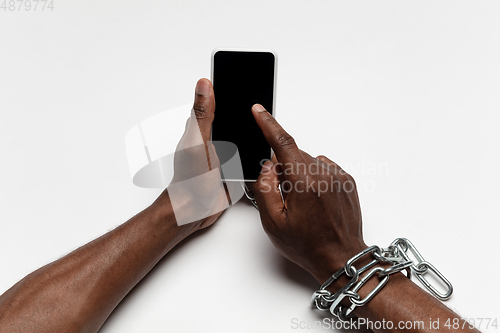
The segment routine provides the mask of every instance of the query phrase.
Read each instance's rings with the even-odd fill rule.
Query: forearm
[[[219,162],[213,145],[208,145],[215,108],[215,100],[211,83],[206,79],[201,79],[197,83],[192,115],[187,123],[185,132],[176,148],[173,183],[206,174],[213,175],[202,180],[194,190],[176,194],[175,206],[177,217],[182,213],[181,227],[177,225],[168,192],[164,191],[156,201],[148,208],[117,228],[62,258],[30,274],[0,296],[0,332],[96,332],[123,297],[145,276],[166,253],[186,237],[195,231],[209,226],[215,222],[227,206],[228,199],[224,189],[221,185],[219,173],[206,171],[219,169]],[[200,203],[217,202],[205,216],[200,217]],[[193,147],[203,147],[203,149],[189,149]]]
[[[166,191],[155,203],[122,225],[60,259],[30,274],[11,288],[0,297],[0,332],[96,332],[116,306],[123,298],[154,266],[168,251],[195,230],[193,225],[177,226]]]
[[[407,278],[401,273],[397,273],[390,277],[389,281],[383,289],[370,301],[365,306],[359,307],[355,310],[355,314],[359,317],[369,319],[373,322],[391,321],[393,325],[393,329],[389,329],[388,324],[385,330],[374,330],[382,332],[403,332],[407,331],[416,332],[436,332],[440,331],[459,332],[479,332],[472,328],[455,313],[434,297]],[[365,293],[373,289],[374,285],[366,285]]]
[[[376,332],[436,332],[440,331],[459,332],[479,332],[472,328],[455,313],[440,301],[417,285],[401,273],[390,275],[388,283],[365,305],[356,307],[353,314],[359,318],[363,318],[362,322],[366,323],[368,328]],[[334,264],[335,260],[326,261],[327,265],[318,266],[317,270],[312,274],[321,284],[334,272],[341,268]],[[375,276],[368,280],[358,292],[362,300],[366,297],[368,293],[376,287],[380,280]],[[343,274],[339,279],[328,288],[331,292],[335,292],[347,284],[349,279]],[[370,258],[359,261],[359,267],[369,264]],[[345,306],[350,306],[351,304],[347,297],[341,302]]]

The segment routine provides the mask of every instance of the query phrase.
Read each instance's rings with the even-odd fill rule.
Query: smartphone
[[[211,78],[213,85],[215,97],[215,116],[212,128],[212,141],[224,141],[233,143],[237,148],[241,161],[242,171],[236,179],[233,175],[221,173],[222,181],[236,181],[255,182],[259,175],[263,162],[271,158],[272,150],[265,139],[252,114],[251,109],[252,105],[256,103],[262,104],[271,115],[275,116],[275,100],[277,57],[272,50],[222,49],[215,49],[212,54],[212,73]],[[219,151],[215,144],[219,159],[228,153]]]

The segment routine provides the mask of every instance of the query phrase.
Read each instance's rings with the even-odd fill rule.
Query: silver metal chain
[[[321,310],[325,311],[330,310],[331,313],[342,320],[346,320],[358,306],[363,306],[368,302],[387,284],[390,275],[405,270],[407,272],[406,276],[411,279],[412,271],[419,281],[436,297],[441,300],[446,300],[450,298],[453,291],[451,283],[432,264],[425,260],[421,254],[409,240],[405,238],[398,238],[392,242],[388,248],[381,248],[375,245],[369,247],[353,257],[346,262],[345,266],[333,274],[318,290],[313,293],[311,300],[311,304]],[[376,274],[379,278],[379,282],[376,287],[372,290],[362,299],[358,292],[361,287]],[[333,293],[326,289],[343,274],[350,278],[349,282],[337,292]],[[446,286],[447,290],[443,293],[437,290],[424,275],[432,272]],[[367,255],[372,255],[373,259],[367,264],[359,269],[354,266],[355,262]],[[347,297],[351,304],[348,308],[341,304],[342,300]],[[387,268],[378,266],[374,266],[380,263],[388,263],[392,265]],[[412,254],[416,261],[411,260],[408,253]],[[361,275],[370,269],[368,273],[361,277]]]
[[[258,210],[258,207],[256,202],[255,197],[252,190],[250,189],[246,183],[247,182],[242,182],[242,187],[246,197],[247,197],[256,209]]]

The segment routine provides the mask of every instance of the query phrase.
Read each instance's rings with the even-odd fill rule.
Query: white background
[[[366,243],[387,246],[395,237],[410,237],[421,253],[450,279],[456,289],[448,305],[467,318],[499,317],[498,260],[499,184],[500,37],[500,3],[496,1],[171,1],[54,1],[54,11],[0,11],[0,294],[28,273],[115,227],[148,205],[160,192],[135,187],[130,180],[124,146],[125,133],[136,123],[162,111],[192,101],[196,79],[210,76],[210,53],[216,47],[270,48],[278,52],[277,118],[295,138],[300,147],[313,155],[326,154],[354,175],[360,189]],[[329,315],[309,308],[309,298],[317,283],[303,271],[281,258],[263,233],[256,209],[243,201],[228,210],[215,226],[185,242],[171,253],[122,301],[101,332],[290,332],[292,317],[302,321],[317,320]]]

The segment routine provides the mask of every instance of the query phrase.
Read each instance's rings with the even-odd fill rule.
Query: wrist
[[[351,285],[350,289],[355,285],[362,280],[365,275],[370,274],[371,270],[378,266],[383,269],[387,269],[393,265],[389,262],[379,261],[375,266],[369,265],[372,267],[360,273],[362,268],[369,264],[375,259],[373,255],[368,255],[368,254],[361,257],[351,264],[353,268],[355,268],[359,275],[356,278],[354,285]],[[384,277],[379,277],[376,273],[366,281],[359,290],[356,291],[362,301],[371,291],[375,289]],[[353,278],[347,275],[346,272],[342,272],[335,281],[334,281],[325,289],[334,294],[351,283]],[[401,272],[390,275],[392,284],[397,285],[408,284],[414,284]],[[356,307],[354,313],[358,317],[365,317],[369,315],[372,310],[372,303],[380,305],[380,302],[373,302],[371,301],[366,304],[370,304],[370,306],[361,307],[361,306]],[[345,307],[350,307],[351,303],[348,297],[343,297],[341,300],[341,304]],[[328,278],[336,272],[345,267],[345,263],[354,256],[346,260],[343,266],[333,271]],[[389,286],[389,290],[393,289]],[[322,283],[327,280],[322,280]]]
[[[197,223],[191,223],[180,225],[178,225],[172,202],[167,190],[164,190],[160,195],[148,208],[161,223],[167,224],[171,227],[170,231],[178,243],[198,229]],[[182,211],[188,211],[192,201],[186,196],[176,201],[176,209]]]
[[[313,269],[309,270],[310,272],[321,285],[334,274],[346,265],[347,261],[368,247],[362,240],[356,247],[351,246],[348,250],[345,246],[340,251],[338,248],[332,249],[328,249],[323,255],[319,255],[317,262]],[[364,256],[356,261],[354,265],[358,269],[369,263],[373,258],[370,256]],[[340,289],[343,285],[340,285],[336,290]],[[334,285],[338,284],[338,282],[333,284]]]

